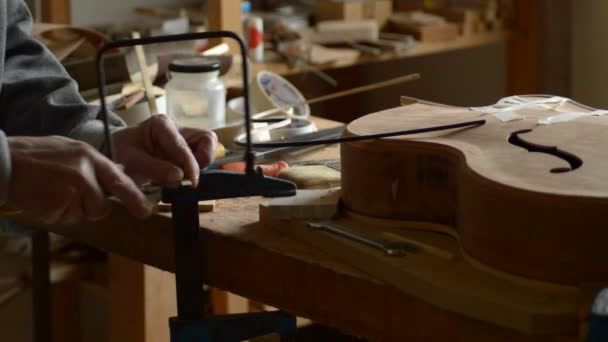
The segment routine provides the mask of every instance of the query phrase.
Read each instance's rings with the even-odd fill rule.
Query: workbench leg
[[[33,331],[33,338],[34,342],[51,342],[51,318],[50,273],[49,232],[37,229],[33,229],[31,233],[32,249],[32,275]]]
[[[110,309],[110,340],[114,342],[169,342],[169,331],[168,318],[176,315],[175,290],[175,282],[172,274],[114,254],[109,254],[108,264]]]
[[[169,342],[169,331],[168,318],[176,315],[175,284],[175,279],[173,274],[158,269],[111,253],[108,260],[110,311],[110,341],[115,342]],[[214,309],[226,310],[227,304],[227,296],[225,292],[212,290],[212,300]],[[223,314],[227,312],[219,311],[214,314]]]

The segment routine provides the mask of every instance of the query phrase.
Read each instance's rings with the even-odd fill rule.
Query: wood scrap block
[[[448,22],[441,17],[426,13],[418,12],[412,12],[410,13],[399,13],[392,16],[389,20],[390,30],[393,32],[409,34],[415,37],[418,41],[425,42],[434,42],[450,40],[458,38],[460,29],[458,24]]]
[[[443,9],[427,10],[427,12],[435,14],[445,18],[447,21],[455,23],[461,26],[461,31],[463,36],[469,36],[480,32],[479,28],[482,23],[482,13],[480,9],[474,8],[441,8]]]
[[[318,0],[316,3],[315,16],[317,21],[332,20],[360,20],[364,18],[363,13],[363,1],[345,1],[323,0]]]
[[[283,169],[279,172],[278,177],[289,180],[295,183],[299,189],[323,189],[339,187],[341,178],[340,172],[324,165],[306,165],[304,166],[294,166]]]
[[[213,212],[215,209],[216,204],[217,200],[210,200],[206,201],[199,201],[198,204],[199,212]],[[172,207],[170,203],[159,202],[158,206],[157,207],[159,212],[171,212]]]
[[[334,62],[353,63],[360,57],[361,53],[356,50],[348,48],[328,48],[318,44],[313,44],[310,48],[308,57],[310,62],[315,65],[320,64],[332,63]]]
[[[334,189],[318,190],[298,190],[295,197],[278,198],[274,199],[269,202],[260,204],[259,211],[260,222],[273,222],[285,220],[323,220],[330,219],[336,215],[338,208],[341,192],[339,188]]]
[[[339,43],[355,41],[374,41],[378,40],[379,34],[379,28],[377,22],[373,20],[345,21],[339,21],[333,20],[331,21],[325,21],[317,23],[317,29],[315,33],[311,38],[313,42],[322,44],[327,43]]]
[[[363,14],[364,18],[375,19],[381,29],[388,23],[388,20],[393,13],[393,0],[376,0],[374,1],[366,1],[364,5]]]

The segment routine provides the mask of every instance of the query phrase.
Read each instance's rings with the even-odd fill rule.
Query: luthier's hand
[[[111,210],[108,194],[113,195],[120,199],[133,215],[143,218],[151,214],[153,207],[136,185],[133,179],[144,181],[150,180],[161,185],[172,185],[185,177],[194,180],[198,179],[199,166],[207,166],[212,160],[216,142],[215,134],[209,131],[185,128],[177,129],[172,121],[163,116],[154,116],[136,127],[126,128],[113,134],[118,162],[123,165],[123,169],[86,143],[59,136],[41,137],[9,137],[8,141],[12,164],[12,170],[7,205],[31,214],[44,223],[53,224],[70,224],[86,220],[95,221],[107,216]]]
[[[123,129],[113,134],[117,161],[125,167],[125,172],[137,182],[144,182],[151,181],[156,184],[168,186],[174,185],[184,179],[192,180],[196,185],[201,167],[206,167],[212,162],[217,141],[215,134],[211,131],[188,128],[177,128],[173,121],[164,115],[156,115],[136,126]]]
[[[131,179],[117,165],[86,143],[59,136],[47,137],[9,137],[8,142],[11,155],[12,169],[7,204],[31,214],[44,223],[53,224],[66,224],[75,223],[85,220],[98,220],[106,216],[111,208],[107,193],[117,196],[135,216],[144,217],[150,214],[152,207]]]

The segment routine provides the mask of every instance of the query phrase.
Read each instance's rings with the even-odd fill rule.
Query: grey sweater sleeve
[[[104,145],[103,124],[98,118],[99,108],[87,104],[78,93],[78,86],[52,54],[41,44],[32,38],[32,21],[30,13],[23,0],[4,0],[5,9],[0,4],[0,44],[4,45],[4,61],[3,70],[0,70],[1,85],[0,96],[0,126],[5,134],[0,134],[0,198],[0,204],[5,203],[10,177],[10,153],[5,136],[23,135],[32,136],[58,135],[67,136],[87,142],[99,149]],[[111,114],[110,119],[113,131],[125,125],[117,116]]]
[[[11,171],[11,165],[10,152],[8,146],[7,140],[5,134],[0,129],[0,206],[5,205],[8,195],[9,186]]]

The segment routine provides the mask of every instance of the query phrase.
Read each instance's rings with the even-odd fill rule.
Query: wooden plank
[[[169,340],[169,329],[168,318],[176,315],[175,282],[173,274],[143,264],[114,254],[110,254],[108,263],[109,267],[109,295],[111,312],[110,317],[110,327],[111,341],[118,342],[122,341],[137,342],[164,342]]]
[[[268,222],[287,221],[304,219],[319,220],[326,220],[330,219],[336,215],[338,211],[338,203],[340,199],[340,189],[299,190],[299,188],[295,197],[279,198],[274,199],[267,203],[261,203],[259,210],[259,217],[261,222]]]
[[[128,341],[145,342],[145,314],[143,309],[145,293],[143,287],[143,268],[140,263],[124,258],[110,254],[108,262],[109,274],[109,281],[110,317],[110,340],[115,342]]]
[[[164,342],[169,340],[169,318],[176,316],[176,292],[174,275],[170,273],[115,254],[109,254],[108,269],[109,287],[106,292],[110,308],[110,331],[111,341],[116,342],[124,341],[133,342]],[[212,298],[215,315],[227,313],[227,295],[224,291],[212,290]]]
[[[70,0],[42,0],[41,3],[42,22],[61,24],[70,24],[71,20],[70,7]]]

